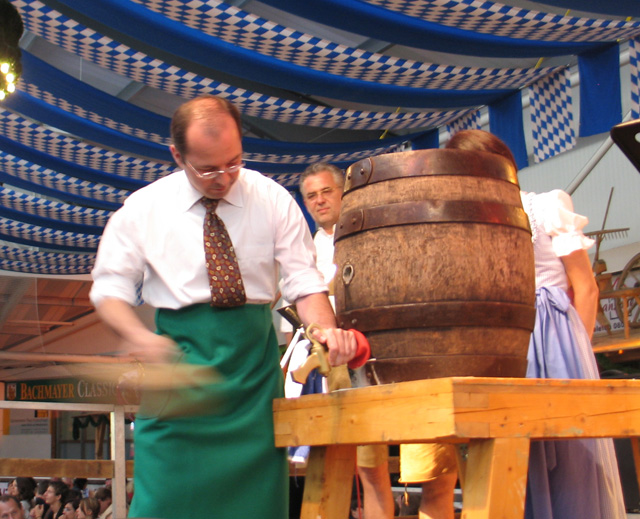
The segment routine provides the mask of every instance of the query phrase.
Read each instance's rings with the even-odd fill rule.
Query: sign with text
[[[5,387],[5,399],[11,401],[69,402],[84,403],[117,403],[117,382],[102,382],[80,378],[66,378],[64,379],[46,379],[7,383]]]
[[[38,434],[47,435],[50,433],[49,428],[49,417],[47,411],[39,411],[19,409],[12,409],[10,415],[10,425],[9,434],[27,434],[34,435]],[[44,416],[40,413],[45,413]]]

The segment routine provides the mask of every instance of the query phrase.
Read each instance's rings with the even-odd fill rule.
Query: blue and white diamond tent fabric
[[[482,129],[481,116],[481,112],[479,108],[470,112],[457,119],[451,123],[446,125],[447,130],[451,136],[460,131],[465,130],[478,129]]]
[[[572,101],[570,79],[568,70],[564,70],[540,80],[530,87],[531,116],[534,157],[536,162],[541,162],[575,146],[576,142],[576,137],[572,112]]]
[[[631,111],[631,120],[640,119],[640,77],[639,66],[640,42],[638,38],[634,38],[629,41],[629,54],[630,76]]]
[[[633,0],[620,0],[616,6],[585,0],[579,16],[566,14],[576,0],[526,2],[530,9],[491,1],[466,0],[247,0],[239,6],[217,0],[10,0],[22,16],[26,34],[21,41],[23,71],[15,93],[0,102],[0,269],[43,274],[88,273],[105,223],[130,193],[176,169],[168,152],[170,115],[183,100],[207,93],[225,97],[236,104],[243,115],[243,147],[247,164],[296,193],[299,173],[309,164],[322,159],[344,168],[362,158],[404,149],[437,146],[446,132],[481,127],[489,106],[520,135],[524,128],[508,101],[530,88],[536,112],[532,138],[536,160],[543,160],[575,145],[572,107],[566,81],[568,70],[586,56],[595,56],[640,35],[640,24]],[[636,111],[638,103],[636,41],[629,43]],[[580,85],[587,95],[598,85]]]

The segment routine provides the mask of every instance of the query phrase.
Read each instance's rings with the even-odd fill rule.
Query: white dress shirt
[[[334,233],[329,234],[321,227],[318,228],[313,239],[315,247],[317,259],[316,266],[321,273],[326,284],[329,285],[335,276],[337,266],[333,263],[334,249],[334,242],[335,224],[333,228]],[[285,319],[281,319],[280,330],[283,333],[288,333],[293,331],[293,325]],[[335,312],[335,299],[333,295],[329,295],[329,300]],[[281,306],[284,307],[291,304],[287,299],[283,297]]]
[[[199,201],[202,196],[191,184],[182,170],[161,179],[133,193],[110,219],[102,237],[92,275],[94,282],[90,295],[91,300],[95,306],[104,298],[115,297],[133,305],[136,301],[136,285],[144,279],[142,295],[144,301],[154,307],[174,309],[210,300],[203,244],[203,223],[206,209]],[[276,295],[278,274],[283,278],[282,293],[288,300],[295,301],[305,295],[328,291],[324,279],[316,267],[315,248],[302,212],[286,189],[255,171],[243,169],[227,194],[219,203],[217,213],[224,222],[234,246],[249,303],[266,303],[272,301]]]
[[[333,225],[333,234],[328,234],[321,226],[317,231],[314,237],[314,242],[317,258],[317,267],[324,277],[324,281],[328,284],[334,279],[336,272],[336,266],[334,263],[334,245],[335,225]]]

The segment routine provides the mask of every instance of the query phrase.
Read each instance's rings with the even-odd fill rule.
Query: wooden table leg
[[[630,438],[630,442],[632,450],[636,475],[636,482],[638,485],[639,492],[640,490],[640,448],[638,436]]]
[[[347,519],[349,516],[353,479],[355,471],[356,455],[356,445],[333,445],[325,447],[312,447],[306,471],[304,492],[300,519]]]
[[[629,339],[630,334],[629,315],[629,299],[626,297],[622,297],[621,299],[623,310],[623,315],[624,333],[625,339]]]
[[[524,513],[530,441],[526,438],[498,438],[500,439],[471,440],[469,444],[469,453],[466,470],[465,487],[463,494],[463,504],[462,519],[523,519]]]

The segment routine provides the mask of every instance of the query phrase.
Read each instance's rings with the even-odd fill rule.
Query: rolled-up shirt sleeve
[[[116,298],[124,301],[134,306],[138,300],[137,287],[143,280],[145,264],[136,237],[139,231],[136,219],[130,217],[131,208],[125,205],[113,214],[106,226],[101,239],[95,265],[92,271],[93,284],[89,296],[93,305],[98,306],[105,298]]]
[[[282,296],[288,301],[296,301],[300,298],[315,293],[328,292],[328,287],[316,266],[316,257],[315,246],[310,232],[301,210],[291,196],[283,190],[279,197],[278,205],[282,208],[278,213],[278,221],[276,229],[275,256],[280,268]]]

